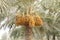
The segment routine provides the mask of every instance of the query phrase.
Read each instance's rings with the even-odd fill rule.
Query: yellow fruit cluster
[[[35,26],[35,22],[32,16],[29,21],[29,27],[31,27],[31,28]]]
[[[44,25],[43,24],[41,19],[40,16],[34,16],[28,15],[22,16],[19,14],[17,14],[15,18],[16,20],[15,19],[16,26],[21,25],[29,25],[29,27],[40,26]]]
[[[15,18],[15,22],[17,26],[19,25],[23,25],[23,16],[22,16],[19,14],[17,14]]]
[[[31,16],[29,15],[25,15],[24,17],[24,21],[27,22],[29,22]]]
[[[43,24],[41,19],[40,16],[36,15],[38,16],[35,16],[35,25],[38,26],[42,26]]]

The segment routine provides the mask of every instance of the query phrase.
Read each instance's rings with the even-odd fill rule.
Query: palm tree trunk
[[[25,31],[26,35],[26,40],[32,40],[32,28],[31,28],[28,26],[26,26],[25,29],[26,33]]]
[[[49,39],[50,37],[48,33],[47,32],[47,40],[51,40]]]
[[[47,39],[49,40],[49,35],[47,35]]]
[[[53,35],[53,39],[51,40],[55,40],[55,32]]]

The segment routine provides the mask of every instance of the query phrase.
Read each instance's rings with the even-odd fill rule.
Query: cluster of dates
[[[40,16],[36,15],[30,15],[30,14],[22,16],[21,14],[17,13],[15,17],[15,22],[16,26],[23,25],[31,27],[31,28],[36,26],[40,26],[40,28],[43,24],[42,19],[41,20]]]

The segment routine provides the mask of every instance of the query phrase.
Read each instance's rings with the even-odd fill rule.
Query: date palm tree
[[[17,26],[22,25],[26,26],[24,27],[25,29],[26,36],[26,40],[31,40],[32,35],[31,37],[32,34],[32,28],[35,26],[42,26],[43,24],[41,18],[37,15],[33,15],[32,11],[31,13],[31,8],[29,8],[29,11],[28,9],[26,13],[23,17],[23,15],[21,16],[22,15],[18,13],[17,12],[15,21]]]

